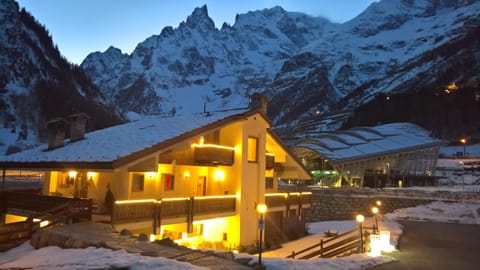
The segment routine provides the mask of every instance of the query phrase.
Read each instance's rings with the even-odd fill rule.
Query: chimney
[[[73,114],[67,117],[68,120],[70,125],[70,141],[72,142],[84,139],[87,121],[89,118],[87,114],[83,113],[76,113],[78,114]]]
[[[47,122],[48,138],[47,137],[48,143],[48,149],[46,150],[51,150],[64,146],[64,142],[67,125],[67,123],[65,119],[61,118],[57,118]]]
[[[250,97],[251,98],[250,103],[250,108],[253,109],[257,109],[264,113],[266,116],[267,112],[267,100],[266,96],[260,93],[256,92],[257,93],[253,93]]]

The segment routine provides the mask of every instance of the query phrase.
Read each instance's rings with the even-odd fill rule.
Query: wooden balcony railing
[[[231,196],[209,197],[196,197],[193,206],[193,214],[196,215],[207,214],[218,213],[222,213],[235,212],[236,208],[236,196],[232,195]]]
[[[159,155],[159,163],[171,163],[174,159],[176,162],[176,164],[183,165],[206,165],[204,166],[222,165],[231,166],[234,162],[234,148],[230,147],[210,144],[203,145],[193,145],[192,149],[181,151],[172,151],[163,153]]]
[[[65,216],[75,221],[77,220],[84,219],[91,220],[93,204],[91,199],[69,198],[63,197],[42,195],[29,193],[6,191],[0,193],[0,211],[3,213],[7,213],[10,211],[18,211],[28,213],[35,213],[48,211],[60,205],[66,205],[66,209],[64,212]]]
[[[230,148],[225,147],[211,146],[207,146],[203,145],[201,146],[194,147],[194,161],[196,164],[219,165],[225,165],[229,166],[234,164],[234,150]]]
[[[113,208],[112,219],[112,224],[116,225],[124,223],[132,223],[142,221],[152,221],[154,228],[159,227],[163,220],[174,218],[184,218],[190,227],[195,217],[208,214],[216,214],[220,217],[231,215],[235,213],[236,209],[236,196],[232,195],[228,196],[211,196],[201,197],[179,198],[168,198],[160,200],[136,200],[116,201]]]
[[[310,206],[312,196],[311,192],[293,192],[291,193],[269,193],[265,194],[265,202],[268,208],[285,207],[287,211],[293,207],[298,207],[299,209]]]

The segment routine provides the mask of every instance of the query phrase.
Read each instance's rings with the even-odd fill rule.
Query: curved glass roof
[[[428,131],[412,123],[393,123],[372,127],[361,127],[319,135],[320,136],[310,137],[301,141],[292,146],[293,149],[299,148],[308,149],[315,152],[328,159],[333,163],[338,163],[389,154],[396,152],[405,151],[436,146],[444,145],[446,142],[429,136]]]

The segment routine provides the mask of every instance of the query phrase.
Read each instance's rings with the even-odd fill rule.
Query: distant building
[[[290,148],[312,173],[314,184],[325,186],[379,187],[422,186],[435,184],[435,169],[440,147],[446,144],[444,141],[430,137],[425,129],[410,123],[394,123],[371,127],[360,127],[314,136],[298,141]]]
[[[259,239],[257,204],[267,204],[265,241],[281,241],[305,233],[304,209],[310,206],[311,193],[277,193],[277,179],[311,179],[310,174],[269,129],[270,122],[266,116],[266,98],[258,94],[252,96],[251,108],[166,117],[154,116],[85,134],[84,129],[88,117],[82,113],[69,117],[70,123],[62,118],[48,122],[49,136],[48,144],[4,157],[0,161],[4,170],[15,169],[30,169],[46,171],[43,195],[91,199],[98,215],[108,213],[108,219],[117,230],[125,228],[137,233],[153,234],[156,239],[168,238],[191,247],[235,249],[255,245]],[[74,139],[64,140],[67,127]]]

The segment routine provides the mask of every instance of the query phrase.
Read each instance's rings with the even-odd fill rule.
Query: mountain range
[[[224,24],[220,29],[216,28],[205,6],[196,8],[188,18],[176,27],[169,27],[139,43],[131,54],[123,53],[120,49],[112,47],[103,52],[94,52],[87,56],[80,66],[71,65],[61,56],[47,32],[28,12],[19,9],[13,0],[0,3],[0,48],[8,52],[1,55],[0,107],[3,117],[2,143],[5,147],[14,145],[20,148],[26,143],[36,143],[44,139],[44,122],[53,117],[63,117],[67,114],[82,111],[92,115],[90,128],[94,129],[150,114],[181,114],[247,106],[251,93],[260,92],[266,95],[269,101],[268,112],[274,130],[283,138],[297,138],[346,127],[401,121],[414,122],[432,131],[435,136],[450,139],[468,135],[474,138],[480,133],[480,9],[480,0],[385,0],[373,3],[353,20],[340,24],[331,22],[323,18],[287,11],[279,7],[238,14],[233,25]],[[62,103],[66,109],[46,112],[51,104]],[[52,93],[59,100],[49,103],[41,100],[52,98]],[[70,104],[70,96],[76,96],[78,100]]]

